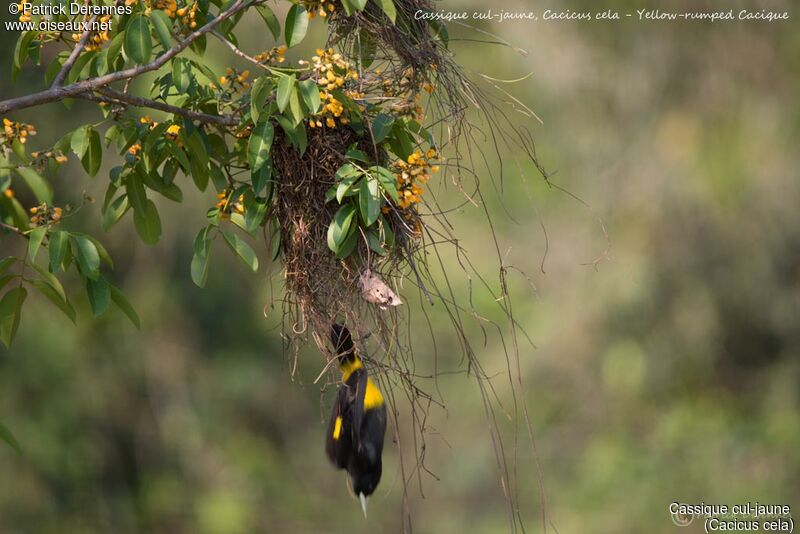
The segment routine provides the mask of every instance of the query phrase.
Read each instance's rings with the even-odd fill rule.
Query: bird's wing
[[[353,416],[352,423],[355,430],[356,434],[360,434],[365,409],[364,408],[364,403],[367,386],[368,376],[365,370],[359,369],[354,374],[348,382],[348,385],[352,380],[354,388],[353,390],[355,397],[353,403]]]
[[[331,462],[340,468],[346,468],[352,447],[352,407],[354,394],[346,384],[339,388],[331,413],[326,439],[326,452]]]

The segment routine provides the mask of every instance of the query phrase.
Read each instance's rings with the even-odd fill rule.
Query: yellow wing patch
[[[337,416],[335,420],[333,433],[332,436],[334,440],[338,440],[340,436],[341,432],[342,426],[343,421],[341,416]]]
[[[364,400],[364,409],[367,410],[381,406],[384,402],[384,399],[378,387],[374,384],[372,380],[368,378],[367,383]]]

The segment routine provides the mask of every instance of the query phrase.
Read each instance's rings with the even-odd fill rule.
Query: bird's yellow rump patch
[[[332,436],[334,440],[338,440],[340,436],[341,432],[342,426],[343,421],[341,416],[337,416],[335,420],[333,434]]]

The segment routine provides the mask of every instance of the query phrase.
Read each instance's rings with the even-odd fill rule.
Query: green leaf
[[[9,347],[15,336],[19,325],[22,306],[27,296],[27,292],[24,287],[18,286],[8,291],[0,301],[0,339],[6,347]]]
[[[78,57],[66,78],[67,84],[71,84],[81,78],[88,77],[91,71],[91,65],[96,58],[97,54],[94,50],[83,54]]]
[[[139,64],[143,64],[148,62],[151,56],[152,50],[152,43],[149,23],[147,18],[141,15],[135,15],[129,22],[126,29],[124,48],[125,52],[130,59]]]
[[[101,242],[92,236],[86,235],[85,237],[89,239],[95,246],[98,252],[98,254],[101,260],[106,263],[109,267],[113,269],[114,265],[111,257],[107,250],[102,244]]]
[[[110,284],[108,284],[111,299],[117,306],[129,319],[136,328],[140,330],[140,320],[138,315],[135,310],[120,290],[116,287]]]
[[[78,266],[81,274],[90,279],[96,280],[100,275],[99,271],[100,259],[99,254],[95,245],[88,237],[81,235],[72,235],[71,240],[73,247],[73,251],[77,259]]]
[[[31,283],[35,288],[70,319],[73,324],[76,324],[76,320],[77,314],[70,302],[60,296],[56,290],[49,284],[41,280],[32,280]]]
[[[14,139],[12,143],[12,149],[14,153],[22,162],[26,164],[30,163],[31,159],[27,154],[25,149],[25,145],[22,144],[19,139]]]
[[[256,9],[263,19],[276,41],[280,36],[280,24],[277,18],[272,10],[268,6],[264,5],[256,6]]]
[[[134,211],[143,211],[147,200],[145,189],[144,189],[142,177],[138,171],[140,170],[136,168],[134,172],[127,176],[126,184],[126,190],[129,201]]]
[[[306,79],[299,83],[300,90],[305,104],[310,113],[314,114],[318,111],[321,103],[318,85],[313,79]]]
[[[4,441],[15,450],[18,454],[22,454],[21,448],[18,442],[9,429],[0,422],[0,439]]]
[[[227,244],[231,249],[242,261],[246,265],[254,272],[258,270],[258,259],[253,249],[243,239],[233,232],[223,230],[223,236]]]
[[[295,125],[288,119],[282,115],[275,115],[276,120],[282,128],[292,144],[300,151],[301,155],[306,151],[308,141],[305,126],[301,123]]]
[[[304,116],[301,106],[300,101],[300,97],[298,93],[297,87],[295,87],[291,92],[289,96],[289,107],[293,120],[293,126],[297,126],[303,120]]]
[[[57,277],[42,267],[35,264],[31,264],[37,272],[42,278],[44,282],[48,284],[55,292],[61,300],[66,301],[67,297],[63,287]]]
[[[183,149],[172,142],[167,142],[167,148],[170,153],[177,160],[181,167],[185,172],[190,172],[191,166],[189,159]]]
[[[29,220],[26,211],[16,198],[9,198],[4,195],[0,195],[0,206],[6,213],[11,215],[14,223],[20,230],[27,230],[29,227]]]
[[[87,148],[81,159],[82,164],[84,168],[91,177],[95,176],[99,170],[102,159],[102,147],[99,133],[93,129],[88,130]]]
[[[394,243],[394,234],[392,229],[385,217],[382,214],[379,219],[379,229],[382,236],[384,245],[387,247],[391,247]]]
[[[82,126],[73,132],[70,138],[70,147],[75,155],[79,158],[82,158],[88,149],[89,145],[89,134],[90,126]]]
[[[271,158],[268,158],[259,170],[251,174],[251,179],[253,187],[253,191],[257,196],[265,188],[266,188],[272,176],[273,167]]]
[[[356,212],[355,206],[351,204],[346,204],[339,209],[335,215],[333,220],[329,226],[327,234],[327,242],[329,247],[333,252],[337,252],[347,237],[351,224],[353,218]]]
[[[349,148],[345,154],[346,158],[358,161],[365,163],[370,163],[368,155],[363,151],[359,149],[355,148],[356,143],[352,143],[354,144]]]
[[[125,39],[126,32],[123,30],[114,37],[111,42],[107,49],[108,50],[106,58],[107,62],[107,68],[110,70],[114,68],[114,65],[119,56],[121,50]]]
[[[350,231],[345,240],[339,248],[339,249],[336,253],[336,258],[341,259],[345,258],[351,254],[355,248],[359,237],[360,233],[356,231],[355,227],[352,227]]]
[[[308,16],[304,7],[298,4],[294,4],[290,9],[287,15],[285,23],[285,36],[287,47],[293,47],[302,41],[307,33],[308,25]]]
[[[53,199],[53,186],[31,167],[20,167],[15,169],[15,171],[25,182],[34,194],[38,202],[51,204]]]
[[[335,197],[337,201],[341,204],[344,197],[350,193],[352,187],[361,176],[361,172],[356,169],[356,173],[348,173],[342,176],[337,186]],[[340,170],[350,164],[345,164]],[[339,172],[337,172],[337,178],[339,178]]]
[[[391,131],[393,125],[395,120],[394,117],[385,113],[379,113],[374,119],[372,125],[372,132],[375,143],[379,143],[385,139]]]
[[[41,244],[46,234],[47,228],[45,227],[37,227],[28,235],[29,239],[28,246],[28,256],[32,262],[36,260],[35,259]]]
[[[270,122],[262,122],[255,127],[252,133],[248,144],[247,153],[248,162],[253,173],[257,172],[269,159],[270,151],[274,135],[274,128]]]
[[[245,226],[245,230],[251,234],[261,225],[268,210],[268,205],[266,201],[253,197],[251,194],[249,200],[246,195]]]
[[[368,0],[349,0],[351,4],[357,11],[361,11],[365,8],[367,1]]]
[[[55,78],[60,71],[64,62],[65,58],[59,57],[55,57],[48,66],[46,70],[44,80],[47,87],[51,86]]]
[[[368,244],[371,250],[381,255],[385,255],[386,251],[381,240],[378,236],[377,232],[373,227],[366,232],[366,236]]]
[[[129,204],[127,195],[123,194],[112,202],[107,209],[103,211],[101,219],[101,227],[104,232],[108,232],[124,215],[130,207]]]
[[[382,188],[395,202],[399,202],[399,195],[397,189],[397,178],[392,172],[382,166],[372,167],[372,171],[375,173]]]
[[[157,36],[164,49],[167,50],[172,47],[172,37],[171,35],[172,21],[163,10],[153,10],[150,14],[150,20],[156,31]]]
[[[142,210],[134,210],[134,223],[136,230],[143,242],[149,245],[154,245],[159,241],[161,234],[161,223],[159,215],[155,205],[152,200],[146,199]]]
[[[264,105],[269,95],[269,91],[265,90],[265,85],[269,80],[265,75],[256,79],[253,83],[250,96],[250,106],[251,118],[254,123],[258,123],[260,115],[261,109]]]
[[[110,294],[109,285],[105,279],[100,276],[97,280],[87,279],[87,293],[94,317],[97,317],[106,311],[110,302]]]
[[[395,23],[396,19],[396,8],[393,0],[374,0],[380,7],[392,22]]]
[[[380,194],[378,179],[370,175],[365,175],[365,177],[361,182],[359,193],[359,206],[362,218],[367,227],[371,226],[377,219],[380,214],[380,210],[382,202],[382,198]]]
[[[221,192],[228,186],[227,180],[221,170],[216,164],[212,163],[210,171],[210,177],[212,181],[217,192]]]
[[[282,77],[278,82],[276,100],[277,105],[280,112],[284,111],[289,103],[290,97],[294,89],[296,78],[294,74]]]
[[[17,41],[14,57],[14,65],[17,69],[21,69],[29,55],[30,44],[38,34],[38,31],[27,31],[21,35]]]
[[[183,58],[174,58],[172,64],[172,78],[173,84],[179,92],[186,93],[189,89],[193,80],[192,67],[190,62]]]
[[[50,271],[55,272],[62,263],[65,257],[69,240],[69,234],[64,231],[57,230],[50,235],[48,247],[50,263]]]
[[[3,258],[0,262],[0,274],[1,274],[11,266],[14,262],[19,260],[17,258],[13,256]]]
[[[206,283],[208,274],[209,262],[211,253],[210,242],[208,235],[210,227],[204,227],[197,235],[194,242],[193,252],[193,256],[191,264],[191,277],[194,283],[199,287],[204,287]]]

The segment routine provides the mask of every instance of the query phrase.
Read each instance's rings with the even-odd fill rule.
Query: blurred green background
[[[537,346],[521,345],[520,362],[546,490],[548,518],[559,532],[674,532],[666,507],[673,501],[733,504],[754,501],[800,506],[800,131],[800,29],[794,19],[784,23],[644,23],[628,22],[511,22],[480,26],[528,52],[472,41],[491,38],[470,28],[451,28],[455,56],[469,71],[503,79],[533,76],[506,88],[536,111],[544,123],[529,122],[540,158],[557,183],[590,205],[546,185],[529,164],[507,165],[502,198],[489,198],[504,261],[525,273],[510,271],[515,313]],[[82,312],[76,328],[39,297],[28,302],[18,338],[10,350],[0,349],[0,420],[15,432],[25,454],[0,446],[0,532],[141,532],[399,532],[403,526],[400,454],[413,474],[414,438],[405,403],[400,402],[400,447],[389,430],[382,481],[365,520],[346,488],[345,475],[329,467],[322,446],[332,389],[313,384],[323,364],[315,348],[302,351],[296,372],[280,337],[280,309],[269,304],[281,291],[280,265],[253,277],[221,248],[215,256],[206,290],[195,287],[189,277],[191,240],[214,201],[210,193],[189,195],[185,204],[159,203],[166,232],[156,248],[139,243],[129,217],[106,235],[99,235],[99,207],[93,204],[69,221],[69,228],[98,234],[117,261],[113,279],[126,290],[144,322],[138,333],[117,310],[93,321],[84,298],[73,292]],[[418,382],[446,405],[430,408],[425,465],[436,475],[413,478],[406,493],[416,532],[507,532],[509,520],[476,381],[464,374],[457,339],[440,305],[428,309],[437,335],[439,378]],[[70,112],[58,104],[12,114],[40,130],[32,146],[44,148],[77,125],[100,117],[92,107],[78,102]],[[497,262],[480,208],[465,208],[452,217],[463,245],[496,288]],[[521,424],[516,456],[521,513],[530,532],[541,532],[540,499],[530,447]],[[14,85],[7,75],[16,34],[0,33],[0,97],[8,98],[42,87],[43,69],[27,68]],[[55,183],[58,203],[79,203],[83,192],[100,197],[107,172],[90,181],[72,160]],[[495,336],[485,346],[476,332],[479,357],[507,409],[511,401],[505,357]],[[418,373],[433,371],[432,348],[415,293],[409,291]],[[536,10],[662,7],[653,2],[556,0],[536,2]],[[800,16],[792,2],[702,2],[670,1],[670,9],[768,7]],[[242,22],[241,48],[256,53],[273,45],[255,15]],[[431,185],[440,200],[455,206],[462,196],[442,175]],[[444,256],[456,290],[465,293],[469,284],[449,249]],[[236,61],[214,43],[208,64],[219,71]],[[514,461],[514,427],[498,412],[509,461]],[[441,9],[486,9],[482,3],[448,0]],[[0,237],[2,255],[20,248],[15,238]],[[494,9],[529,10],[531,2],[508,2]],[[323,37],[318,19],[305,49]],[[498,316],[489,298],[478,304],[489,315]],[[682,532],[701,532],[696,523]],[[20,187],[20,201],[32,206]]]

